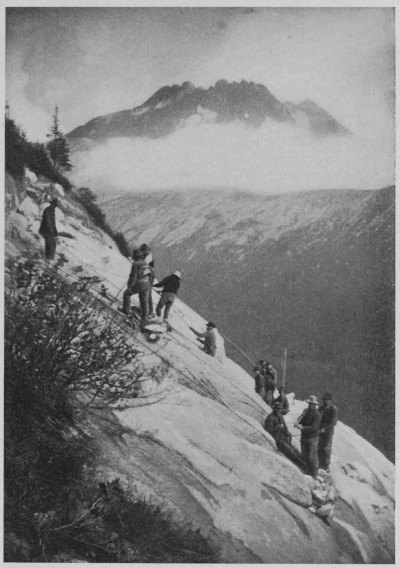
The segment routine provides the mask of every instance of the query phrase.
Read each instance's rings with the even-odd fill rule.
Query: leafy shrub
[[[138,365],[134,368],[137,353],[121,333],[117,334],[109,322],[98,318],[98,312],[91,307],[85,296],[79,296],[75,289],[60,279],[56,270],[40,274],[34,261],[10,265],[11,283],[5,297],[4,389],[5,415],[5,517],[16,534],[25,533],[21,524],[29,527],[32,515],[47,509],[54,501],[63,500],[71,479],[78,479],[83,465],[91,454],[87,435],[77,426],[77,419],[86,407],[99,408],[138,397],[143,370]]]
[[[73,561],[77,559],[99,562],[211,562],[217,559],[216,551],[201,534],[187,527],[179,527],[159,509],[141,500],[128,498],[118,481],[95,484],[90,467],[96,452],[96,444],[86,423],[86,410],[114,406],[138,396],[141,381],[146,380],[135,351],[122,333],[90,306],[87,279],[72,286],[61,279],[56,269],[41,273],[34,260],[9,264],[10,276],[5,297],[5,361],[4,394],[5,401],[4,464],[4,558],[7,562]]]
[[[53,405],[57,400],[57,393],[64,389],[78,403],[101,407],[108,406],[123,398],[137,397],[140,380],[145,370],[137,365],[133,374],[132,367],[138,353],[130,344],[127,332],[117,334],[107,318],[101,318],[89,294],[82,294],[88,283],[65,283],[55,270],[42,272],[33,260],[11,267],[13,283],[12,289],[5,297],[6,317],[6,332],[5,351],[8,376],[13,377],[19,382],[17,392],[12,395],[17,397],[20,392],[34,397],[39,380],[52,395],[50,399]]]

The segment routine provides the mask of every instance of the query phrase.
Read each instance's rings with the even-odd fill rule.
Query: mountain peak
[[[296,105],[292,103],[286,103],[286,107],[289,111],[296,122],[301,115],[305,116],[308,122],[310,130],[317,136],[320,137],[331,135],[348,135],[352,133],[337,121],[333,116],[315,102],[309,99],[307,99]]]
[[[95,139],[105,139],[118,136],[156,138],[170,135],[176,130],[185,126],[188,119],[195,117],[195,123],[201,123],[204,119],[204,113],[199,112],[199,108],[206,112],[207,117],[212,116],[215,123],[242,122],[249,126],[258,127],[268,119],[277,122],[295,123],[300,115],[306,118],[299,123],[319,136],[348,133],[332,116],[314,102],[307,100],[296,106],[291,103],[283,104],[271,93],[265,85],[244,80],[229,82],[225,79],[220,79],[207,89],[199,87],[188,81],[179,84],[167,85],[160,88],[141,105],[131,109],[96,118],[67,134],[70,139],[84,138]]]

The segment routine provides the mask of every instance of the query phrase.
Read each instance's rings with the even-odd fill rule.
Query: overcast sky
[[[310,98],[324,108],[353,133],[359,144],[355,153],[368,146],[368,153],[354,155],[355,161],[362,163],[378,153],[375,184],[394,183],[394,11],[389,8],[188,8],[12,8],[7,10],[6,27],[6,96],[11,108],[11,114],[31,138],[43,140],[49,128],[54,107],[59,106],[62,131],[67,132],[96,116],[137,106],[162,86],[190,81],[197,86],[208,87],[220,79],[239,81],[243,79],[264,84],[279,100],[297,102]],[[165,156],[160,145],[161,160],[169,161],[171,155]]]

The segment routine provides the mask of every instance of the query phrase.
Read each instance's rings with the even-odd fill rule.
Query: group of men
[[[123,305],[119,310],[129,316],[130,310],[130,300],[131,296],[137,293],[139,295],[139,299],[141,314],[141,325],[145,326],[154,316],[161,317],[164,308],[163,320],[168,323],[168,318],[171,307],[175,300],[181,283],[181,274],[178,270],[156,283],[154,283],[155,278],[154,271],[154,259],[150,247],[146,244],[142,244],[138,249],[134,249],[132,255],[133,261],[126,289],[123,295]],[[153,310],[152,293],[152,288],[162,288],[161,296],[157,305],[155,315]]]
[[[153,309],[152,288],[162,288],[161,297],[156,308],[156,313],[157,317],[161,317],[163,308],[164,310],[163,320],[167,321],[171,307],[177,295],[181,281],[181,273],[176,271],[159,282],[154,285],[154,259],[151,253],[150,247],[146,244],[142,244],[139,249],[134,249],[132,255],[133,261],[128,281],[127,288],[123,295],[123,306],[119,309],[128,316],[130,309],[130,297],[138,292],[141,312],[141,321],[142,325],[146,325],[150,318],[155,316]],[[45,240],[45,259],[47,263],[54,260],[57,244],[58,231],[56,226],[55,211],[58,204],[58,198],[52,198],[49,205],[44,209],[40,226],[39,233]]]
[[[138,294],[141,314],[141,325],[145,326],[153,317],[161,317],[164,308],[163,320],[167,323],[167,328],[171,329],[168,322],[169,312],[176,298],[181,282],[181,274],[178,270],[154,284],[155,277],[154,272],[154,259],[149,246],[144,243],[132,252],[132,265],[126,289],[123,295],[123,306],[118,310],[129,316],[131,295]],[[55,220],[55,210],[58,205],[58,198],[53,198],[43,213],[39,233],[45,239],[45,256],[46,262],[52,261],[55,256],[58,233]],[[217,348],[216,335],[216,325],[212,322],[208,322],[204,333],[190,328],[197,336],[198,340],[203,344],[203,351],[215,358]],[[152,288],[161,288],[162,292],[154,314],[152,295]]]
[[[253,372],[255,372],[255,390],[268,405],[272,407],[274,392],[277,386],[277,373],[272,364],[267,361],[261,359],[258,364],[253,368]]]
[[[316,478],[320,467],[329,473],[334,428],[337,422],[338,410],[333,404],[331,395],[327,392],[322,398],[321,406],[313,394],[307,399],[308,407],[296,421],[295,427],[301,431],[301,453],[291,444],[292,436],[288,429],[283,416],[289,412],[289,403],[283,386],[277,387],[277,373],[270,362],[262,360],[252,369],[255,373],[255,390],[267,404],[273,408],[272,413],[267,416],[264,427],[275,439],[278,450],[294,462],[304,471]],[[123,306],[119,309],[128,316],[130,311],[130,299],[133,294],[138,294],[141,312],[141,323],[143,327],[153,316],[152,288],[162,288],[161,297],[156,308],[156,317],[161,317],[164,308],[163,319],[167,322],[170,310],[174,302],[181,284],[181,273],[177,271],[154,284],[154,260],[150,247],[143,243],[138,249],[134,249],[132,255],[133,261],[126,289],[123,295]],[[45,241],[45,257],[47,262],[54,259],[58,234],[55,221],[55,211],[59,201],[54,197],[43,213],[39,232]],[[191,330],[203,344],[203,350],[211,356],[215,357],[217,347],[216,340],[216,325],[212,322],[208,322],[206,332],[198,332],[190,326]],[[279,389],[279,396],[274,398],[275,388]]]
[[[338,409],[333,403],[331,393],[326,393],[322,398],[322,404],[319,404],[317,397],[312,394],[307,400],[308,406],[299,417],[294,426],[301,431],[300,437],[301,453],[291,444],[292,437],[283,418],[283,404],[279,401],[273,402],[273,412],[266,417],[264,427],[275,439],[278,450],[299,466],[302,470],[316,478],[320,468],[329,473],[330,467],[333,433],[338,417]]]

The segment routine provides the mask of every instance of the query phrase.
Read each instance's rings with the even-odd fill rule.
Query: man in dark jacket
[[[142,254],[144,260],[152,269],[152,274],[150,280],[151,286],[153,286],[155,274],[154,273],[154,258],[151,252],[151,247],[144,242],[139,248]],[[154,317],[153,304],[152,293],[150,293],[149,298],[149,311],[150,317]]]
[[[216,353],[217,346],[216,341],[216,336],[215,332],[216,326],[213,322],[208,322],[206,327],[206,331],[201,333],[197,331],[193,328],[189,327],[197,336],[203,345],[203,350],[208,354],[213,357],[215,357]]]
[[[273,412],[265,419],[264,429],[272,435],[276,442],[277,448],[278,450],[292,461],[304,471],[306,471],[307,467],[299,451],[291,445],[291,434],[290,434],[282,414],[282,404],[276,401],[273,405]]]
[[[253,372],[255,372],[254,381],[255,379],[255,391],[264,401],[265,399],[265,393],[266,379],[263,373],[261,368],[258,366],[253,367]]]
[[[163,319],[167,321],[171,307],[175,300],[181,283],[181,274],[179,271],[175,271],[174,273],[166,277],[162,280],[156,284],[152,284],[154,288],[163,288],[162,292],[161,297],[156,308],[156,313],[158,317],[161,317],[162,310],[165,306]]]
[[[301,430],[301,437],[300,441],[301,445],[301,454],[308,467],[309,472],[315,480],[317,476],[318,472],[318,451],[317,453],[318,444],[319,424],[320,426],[321,416],[317,408],[318,404],[317,398],[312,394],[307,400],[309,406],[301,415],[294,426],[300,430]]]
[[[264,399],[266,403],[271,407],[273,403],[273,395],[276,387],[277,379],[277,372],[273,367],[271,363],[267,362],[264,368],[263,373],[265,377],[266,381],[265,386],[265,395]]]
[[[286,415],[289,411],[289,402],[285,394],[285,389],[282,385],[278,388],[279,394],[279,396],[272,401],[275,403],[277,402],[282,404],[282,408],[281,413],[282,415]]]
[[[44,237],[45,243],[45,255],[46,261],[54,260],[56,249],[57,243],[56,239],[58,235],[55,220],[55,210],[58,205],[58,198],[53,198],[50,203],[50,204],[43,212],[41,224],[39,230],[39,234]]]
[[[323,404],[318,408],[321,415],[321,419],[319,427],[318,458],[320,467],[326,471],[329,472],[330,467],[332,444],[334,429],[338,419],[338,408],[332,404],[332,397],[330,393],[326,393],[323,398]]]
[[[133,261],[126,289],[123,295],[123,307],[119,310],[129,316],[130,306],[130,297],[134,294],[138,292],[141,310],[141,317],[142,325],[148,321],[149,311],[149,298],[151,291],[151,285],[150,280],[152,273],[152,269],[143,258],[143,253],[138,249],[133,250]]]

